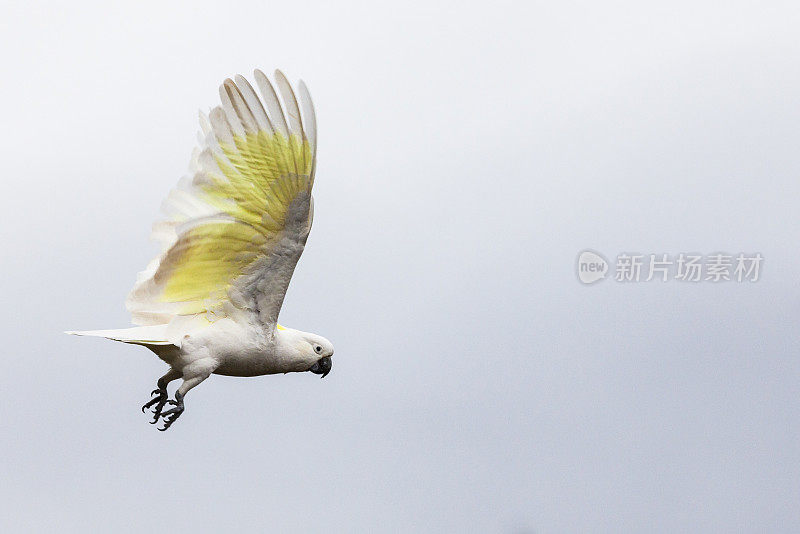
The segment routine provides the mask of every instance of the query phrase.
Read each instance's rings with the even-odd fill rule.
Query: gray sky
[[[800,14],[792,3],[575,3],[425,3],[385,6],[345,3],[140,2],[121,10],[110,3],[1,8],[4,173],[2,327],[5,363],[0,381],[0,526],[3,531],[162,530],[324,532],[383,531],[463,532],[800,531],[800,396],[798,259]],[[155,250],[147,235],[164,196],[186,170],[197,127],[196,112],[217,103],[217,87],[225,76],[282,67],[290,78],[306,80],[317,105],[320,138],[315,226],[281,314],[282,324],[323,334],[336,345],[335,367],[324,382],[309,374],[240,379],[215,376],[187,396],[187,411],[167,434],[156,432],[139,411],[165,366],[143,348],[64,336],[61,330],[126,327],[125,295]],[[602,283],[582,287],[575,275],[575,255],[587,247],[604,253],[759,252],[766,258],[758,283]]]

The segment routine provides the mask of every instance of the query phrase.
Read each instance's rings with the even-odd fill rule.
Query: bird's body
[[[266,76],[256,70],[261,100],[244,77],[226,81],[220,89],[222,106],[214,109],[208,118],[201,114],[201,144],[192,157],[191,176],[181,181],[164,204],[169,218],[154,226],[153,235],[162,245],[162,253],[141,273],[126,302],[137,326],[128,329],[69,332],[146,346],[170,367],[158,383],[154,398],[142,408],[154,407],[154,423],[163,417],[167,429],[183,411],[183,396],[210,375],[249,376],[308,371],[324,376],[330,371],[333,345],[321,336],[280,326],[276,321],[291,277],[304,248],[313,220],[313,200],[311,196],[316,164],[316,117],[305,85],[299,84],[303,115],[294,92],[282,73],[275,71],[281,100]],[[166,385],[177,378],[184,379],[173,400],[168,400]],[[175,408],[163,412],[166,403],[175,404]]]
[[[312,334],[280,326],[272,338],[246,324],[241,324],[230,318],[225,318],[203,325],[204,318],[199,318],[195,326],[184,325],[178,330],[184,334],[181,340],[168,341],[168,325],[158,325],[115,330],[68,332],[77,335],[95,336],[147,347],[172,368],[181,369],[200,359],[211,358],[214,362],[213,374],[244,377],[306,371],[318,358],[308,360],[297,358],[293,353],[292,347],[301,338],[319,337]]]

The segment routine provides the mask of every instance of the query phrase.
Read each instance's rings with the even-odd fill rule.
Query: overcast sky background
[[[772,532],[800,530],[800,418],[798,202],[800,195],[800,50],[797,3],[481,3],[404,2],[389,5],[300,2],[205,2],[18,4],[0,9],[3,111],[2,333],[4,344],[0,391],[0,531],[215,531],[352,532],[356,531],[501,532]],[[63,335],[65,329],[118,328],[130,324],[123,301],[135,278],[157,249],[147,238],[163,197],[186,170],[197,127],[196,112],[216,104],[222,79],[258,67],[307,81],[317,107],[320,140],[314,229],[289,291],[280,322],[329,337],[337,347],[332,374],[323,381],[309,374],[250,378],[213,377],[187,397],[187,411],[168,433],[158,433],[139,410],[166,366],[143,348]],[[574,258],[585,247],[605,253],[760,252],[765,259],[758,283],[578,283]]]

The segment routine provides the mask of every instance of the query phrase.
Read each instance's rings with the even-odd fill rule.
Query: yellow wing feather
[[[169,240],[165,245],[166,252],[156,259],[140,277],[127,300],[136,324],[156,324],[169,321],[170,317],[208,312],[217,318],[231,302],[231,289],[242,276],[269,277],[271,273],[259,271],[282,239],[287,237],[287,214],[297,202],[309,203],[316,149],[306,137],[299,117],[291,118],[292,129],[272,129],[272,122],[286,124],[285,117],[268,117],[263,108],[252,110],[250,106],[261,105],[249,84],[242,90],[249,91],[246,99],[233,82],[227,79],[220,91],[225,109],[216,107],[211,114],[211,127],[207,129],[203,146],[193,162],[195,173],[187,191],[203,208],[192,212],[190,206],[198,204],[183,202],[166,226],[173,232],[164,232],[165,224],[159,225],[158,237]],[[280,264],[297,260],[299,253],[288,254],[284,250],[270,262],[282,278],[266,286],[277,292],[284,291],[295,263]],[[281,86],[285,106],[296,111],[298,102],[286,103],[286,88]],[[300,243],[300,252],[306,239],[302,233],[288,236]],[[270,96],[262,90],[263,98],[276,98],[274,90]],[[269,109],[275,112],[274,101]]]

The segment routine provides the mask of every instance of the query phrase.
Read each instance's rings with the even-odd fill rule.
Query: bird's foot
[[[151,393],[154,397],[149,402],[142,406],[142,412],[154,406],[156,407],[153,410],[154,418],[151,422],[151,424],[155,424],[160,416],[164,407],[168,401],[168,395],[166,387],[151,391]]]
[[[180,416],[183,413],[184,409],[183,395],[176,391],[175,396],[175,400],[170,400],[166,401],[171,405],[176,407],[159,414],[163,419],[165,424],[163,428],[158,428],[159,431],[166,431]]]

